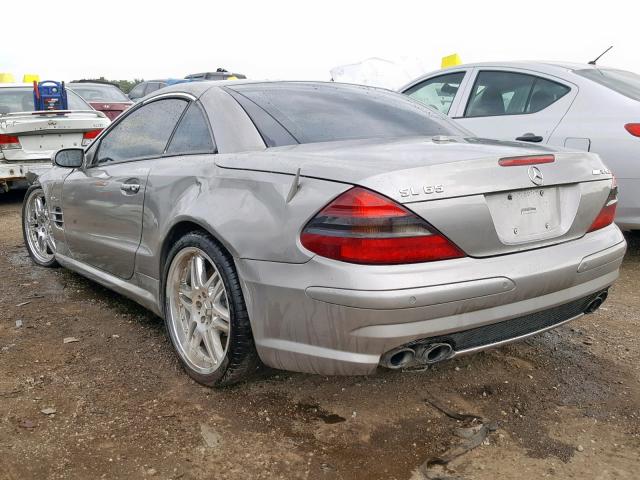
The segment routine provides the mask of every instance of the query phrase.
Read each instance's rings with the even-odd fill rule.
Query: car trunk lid
[[[611,187],[611,175],[597,155],[580,152],[556,151],[547,147],[525,146],[519,143],[474,139],[421,137],[408,139],[336,142],[269,149],[260,154],[225,155],[217,158],[217,164],[222,167],[270,171],[294,174],[300,168],[302,176],[317,177],[362,186],[381,193],[406,206],[430,223],[472,256],[490,256],[536,248],[577,238],[584,235],[604,204]],[[553,162],[525,165],[500,166],[500,158],[552,155]]]
[[[7,114],[0,117],[0,133],[18,138],[20,148],[5,149],[1,150],[5,160],[9,162],[40,161],[44,159],[49,159],[54,152],[62,148],[81,147],[84,133],[89,131],[103,129],[109,124],[109,120],[101,112],[91,111],[55,111],[50,112],[31,112]]]

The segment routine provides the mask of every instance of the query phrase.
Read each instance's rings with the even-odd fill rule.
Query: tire
[[[22,230],[24,243],[31,258],[38,265],[49,268],[58,266],[55,256],[55,242],[52,235],[49,213],[46,203],[46,198],[43,190],[39,185],[34,185],[29,188],[24,198],[22,210]],[[39,199],[40,203],[40,212],[36,212],[36,203]]]
[[[169,338],[181,364],[191,378],[199,383],[211,387],[227,386],[242,381],[255,372],[260,363],[254,342],[248,314],[237,273],[232,258],[206,233],[194,230],[180,238],[173,246],[168,253],[163,276],[165,324]],[[223,294],[216,293],[221,288],[216,272],[225,290]],[[203,263],[198,267],[197,257],[202,257]],[[224,347],[224,353],[220,355],[219,346]],[[225,320],[227,325],[226,335],[224,329]],[[201,279],[194,281],[194,275]]]

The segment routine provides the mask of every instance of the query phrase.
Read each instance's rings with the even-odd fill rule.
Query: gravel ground
[[[629,236],[629,249],[620,277],[604,307],[594,314],[521,343],[450,361],[423,372],[382,372],[372,377],[325,377],[266,370],[249,383],[218,391],[196,385],[180,370],[158,318],[124,298],[64,269],[41,269],[31,263],[23,245],[20,228],[21,194],[0,195],[0,479],[97,479],[101,478],[214,479],[278,478],[289,479],[539,479],[637,479],[640,466],[640,235]],[[477,416],[452,418],[458,412]]]

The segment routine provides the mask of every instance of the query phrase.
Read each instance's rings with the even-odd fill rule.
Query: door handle
[[[129,183],[122,183],[120,189],[125,193],[129,193],[134,194],[138,193],[140,189],[140,185],[139,184]]]
[[[543,137],[541,136],[536,135],[532,133],[525,133],[525,134],[521,136],[516,138],[516,141],[523,141],[528,142],[539,143],[543,141]]]

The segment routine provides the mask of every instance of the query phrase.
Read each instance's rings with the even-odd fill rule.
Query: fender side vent
[[[63,217],[62,209],[59,207],[54,207],[52,211],[51,212],[52,216],[52,220],[55,226],[62,229],[64,224]]]

